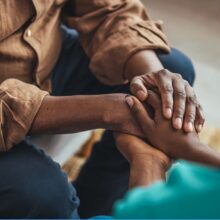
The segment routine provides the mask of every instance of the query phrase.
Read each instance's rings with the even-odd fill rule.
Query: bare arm
[[[117,131],[121,131],[134,134],[141,135],[140,129],[125,102],[125,94],[111,94],[109,95],[72,96],[60,97],[46,96],[43,101],[39,110],[32,124],[32,126],[29,132],[30,134],[49,133],[53,134],[60,133],[69,133],[78,132],[91,129],[98,128],[104,128]]]
[[[117,147],[122,154],[128,161],[130,165],[129,188],[140,186],[147,186],[157,181],[161,180],[165,180],[165,175],[166,171],[170,165],[171,162],[168,156],[146,143],[141,139],[135,136],[121,133],[117,133],[115,136]]]

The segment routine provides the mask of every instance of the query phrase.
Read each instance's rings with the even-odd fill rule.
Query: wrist
[[[157,56],[154,50],[144,50],[140,51],[136,52],[138,53],[133,54],[127,62],[125,69],[125,78],[129,80],[129,81],[134,77],[140,75],[142,75],[148,72],[158,71],[164,68]]]
[[[125,98],[125,94],[110,94],[106,95],[102,95],[102,97],[103,101],[101,106],[100,107],[101,123],[102,123],[104,128],[110,130],[116,131],[120,131],[120,127],[122,127],[121,113],[120,112],[123,107],[125,108],[127,107],[124,100]],[[117,111],[116,109],[117,106]]]
[[[194,152],[189,160],[193,161],[207,165],[216,167],[220,167],[220,154],[215,150],[210,147],[206,144],[200,142],[196,145],[193,145],[194,149]]]
[[[130,162],[130,166],[134,168],[133,169],[139,168],[140,170],[140,167],[145,168],[149,167],[149,165],[159,171],[163,172],[167,171],[170,166],[170,159],[169,162],[166,161],[153,155],[139,155],[141,156],[132,157]]]
[[[160,181],[165,179],[165,176],[166,170],[161,162],[161,161],[156,158],[152,157],[148,157],[143,160],[142,161],[143,157],[140,161],[140,158],[136,160],[133,160],[130,164],[130,169],[129,188],[131,188],[141,186],[148,186],[156,182],[156,181]]]

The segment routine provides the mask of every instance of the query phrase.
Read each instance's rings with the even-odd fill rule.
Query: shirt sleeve
[[[0,84],[0,124],[1,122],[0,131],[0,151],[6,151],[13,147],[14,145],[19,143],[25,136],[29,130],[34,119],[38,111],[40,106],[43,99],[48,93],[39,89],[35,86],[20,81],[16,79],[8,79]]]
[[[193,219],[220,218],[220,212],[218,204],[220,193],[219,181],[220,183],[220,173],[218,169],[208,167],[183,161],[182,160],[181,164],[173,168],[170,172],[167,182],[158,182],[147,188],[137,188],[129,192],[124,199],[119,201],[115,204],[113,216],[118,219],[171,219]]]
[[[91,60],[90,67],[92,71],[101,82],[110,85],[114,85],[124,83],[126,80],[124,76],[124,70],[127,62],[132,55],[140,50],[151,49],[160,49],[167,53],[170,51],[167,41],[167,39],[161,28],[162,22],[150,20],[145,8],[139,0],[74,0],[74,14],[72,17],[70,12],[64,19],[67,25],[74,28],[79,32],[82,45],[85,51]]]

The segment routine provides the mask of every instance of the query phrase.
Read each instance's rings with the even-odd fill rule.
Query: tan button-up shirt
[[[0,151],[4,151],[9,149],[14,145],[20,142],[26,135],[40,106],[43,99],[51,90],[51,71],[55,64],[59,55],[61,44],[60,24],[61,20],[66,23],[69,27],[76,29],[79,33],[81,42],[84,49],[91,60],[90,67],[92,71],[99,80],[104,83],[110,85],[125,83],[124,70],[127,61],[135,52],[145,49],[161,49],[168,53],[169,51],[166,38],[161,29],[160,23],[150,20],[145,9],[139,0],[32,0],[1,0],[0,3],[0,112]]]

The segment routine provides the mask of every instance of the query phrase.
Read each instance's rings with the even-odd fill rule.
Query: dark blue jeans
[[[3,218],[63,218],[76,218],[80,217],[85,218],[92,216],[110,214],[114,201],[123,196],[128,189],[129,166],[127,162],[116,149],[114,140],[111,131],[106,131],[100,141],[94,145],[92,154],[87,162],[83,167],[77,180],[73,183],[68,183],[67,177],[61,170],[58,164],[53,161],[41,150],[32,144],[24,141],[17,145],[11,150],[5,153],[0,153],[0,217]],[[80,45],[78,35],[74,30],[70,30],[62,27],[63,39],[63,47],[58,61],[54,69],[52,78],[53,88],[53,95],[59,96],[66,95],[87,94],[85,95],[121,92],[129,92],[129,85],[117,86],[107,86],[102,84],[94,77],[89,69],[89,60],[83,51]],[[195,76],[194,70],[191,61],[184,54],[173,48],[169,55],[164,55],[158,52],[158,56],[165,68],[169,69],[170,71],[182,74],[183,78],[192,84]]]

